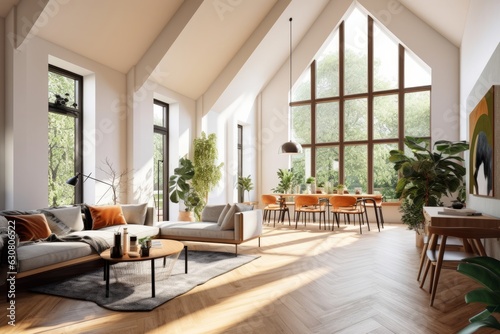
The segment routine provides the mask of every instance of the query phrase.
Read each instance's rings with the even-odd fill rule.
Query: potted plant
[[[195,173],[193,164],[189,159],[182,157],[179,161],[179,167],[174,169],[174,173],[169,180],[169,188],[170,200],[174,203],[178,203],[182,200],[184,202],[185,210],[179,213],[179,220],[184,221],[194,221],[193,211],[200,206],[202,202],[198,194],[191,185],[191,181]]]
[[[401,200],[402,221],[407,225],[409,229],[414,230],[419,234],[423,229],[424,221],[423,206],[442,206],[441,197],[450,196],[462,186],[466,170],[463,164],[464,159],[459,155],[470,147],[465,141],[453,142],[444,140],[436,141],[434,145],[434,151],[430,150],[426,139],[407,136],[405,140],[405,145],[412,150],[412,155],[407,155],[401,150],[391,150],[389,160],[394,164],[394,168],[398,173],[400,177],[396,187],[396,197]]]
[[[314,194],[316,192],[315,185],[315,178],[311,176],[306,179],[306,183],[308,188],[308,192]]]
[[[151,237],[147,236],[149,237],[146,237],[139,239],[139,242],[141,250],[141,256],[144,257],[150,256],[149,255],[150,249],[152,244]]]
[[[486,306],[485,310],[469,319],[470,324],[458,333],[474,333],[480,328],[486,327],[500,330],[500,322],[491,314],[496,313],[500,313],[500,261],[494,258],[485,256],[486,257],[476,257],[464,259],[458,264],[457,271],[473,279],[484,287],[476,289],[469,292],[465,295],[465,299],[466,303],[477,302],[484,304]]]
[[[343,194],[344,192],[344,186],[345,188],[344,184],[340,184],[340,182],[337,186],[337,194]]]
[[[192,184],[193,188],[200,196],[202,200],[202,205],[195,207],[194,213],[198,219],[200,218],[202,209],[208,201],[208,194],[218,183],[222,177],[222,171],[223,163],[217,163],[218,158],[217,141],[216,134],[207,135],[202,131],[200,138],[196,138],[193,143],[194,147],[194,156],[193,160],[194,170],[194,175],[192,179]]]
[[[240,176],[238,179],[238,187],[241,191],[245,192],[245,190],[248,194],[248,199],[250,202],[249,193],[253,188],[253,185],[252,180],[250,175],[246,176],[248,177],[244,177]]]
[[[279,169],[277,173],[279,179],[279,183],[277,187],[271,190],[275,193],[281,193],[285,194],[289,192],[293,183],[294,175],[292,171],[291,170]]]

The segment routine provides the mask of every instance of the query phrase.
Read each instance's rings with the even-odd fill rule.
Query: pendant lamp
[[[279,149],[279,154],[298,154],[302,153],[302,146],[298,143],[291,140],[292,127],[291,126],[291,116],[292,84],[292,18],[289,19],[290,25],[290,34],[289,57],[289,85],[290,83],[289,92],[289,104],[288,109],[289,131],[289,141],[281,145]]]

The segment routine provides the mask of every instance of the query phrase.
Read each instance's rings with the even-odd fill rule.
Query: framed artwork
[[[500,156],[500,135],[496,135],[494,131],[500,131],[500,86],[496,85],[490,88],[471,112],[469,116],[470,149],[469,170],[469,193],[473,195],[497,198],[500,198],[500,162],[494,160]]]

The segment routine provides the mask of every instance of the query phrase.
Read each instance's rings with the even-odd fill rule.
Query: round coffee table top
[[[180,242],[172,240],[157,239],[153,239],[153,245],[150,249],[149,256],[145,257],[140,256],[134,257],[130,257],[129,254],[126,254],[121,257],[117,258],[112,258],[110,253],[112,249],[108,249],[101,253],[100,256],[103,260],[114,262],[128,262],[149,260],[166,257],[167,256],[181,252],[185,246]],[[161,247],[155,244],[161,245]]]

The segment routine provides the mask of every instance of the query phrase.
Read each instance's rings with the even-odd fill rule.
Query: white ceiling
[[[259,27],[277,4],[291,2],[284,12],[294,18],[294,45],[306,33],[315,18],[328,1],[292,0],[255,0],[225,1],[204,0],[181,32],[177,36],[157,66],[161,73],[168,73],[158,80],[163,86],[196,100],[206,92],[239,51],[248,47],[246,42]],[[52,15],[48,23],[38,29],[38,36],[123,73],[127,73],[147,53],[149,48],[183,3],[190,0],[68,0],[62,3],[57,0],[50,0],[49,5],[57,6],[58,10],[56,15]],[[460,46],[470,0],[398,0],[404,5],[456,46]],[[288,51],[288,23],[279,21],[271,28],[281,33],[272,35],[283,37],[273,44],[276,48],[268,52],[271,62],[281,64],[286,60]],[[5,17],[20,0],[0,0],[0,17]],[[255,50],[244,50],[249,54]]]

